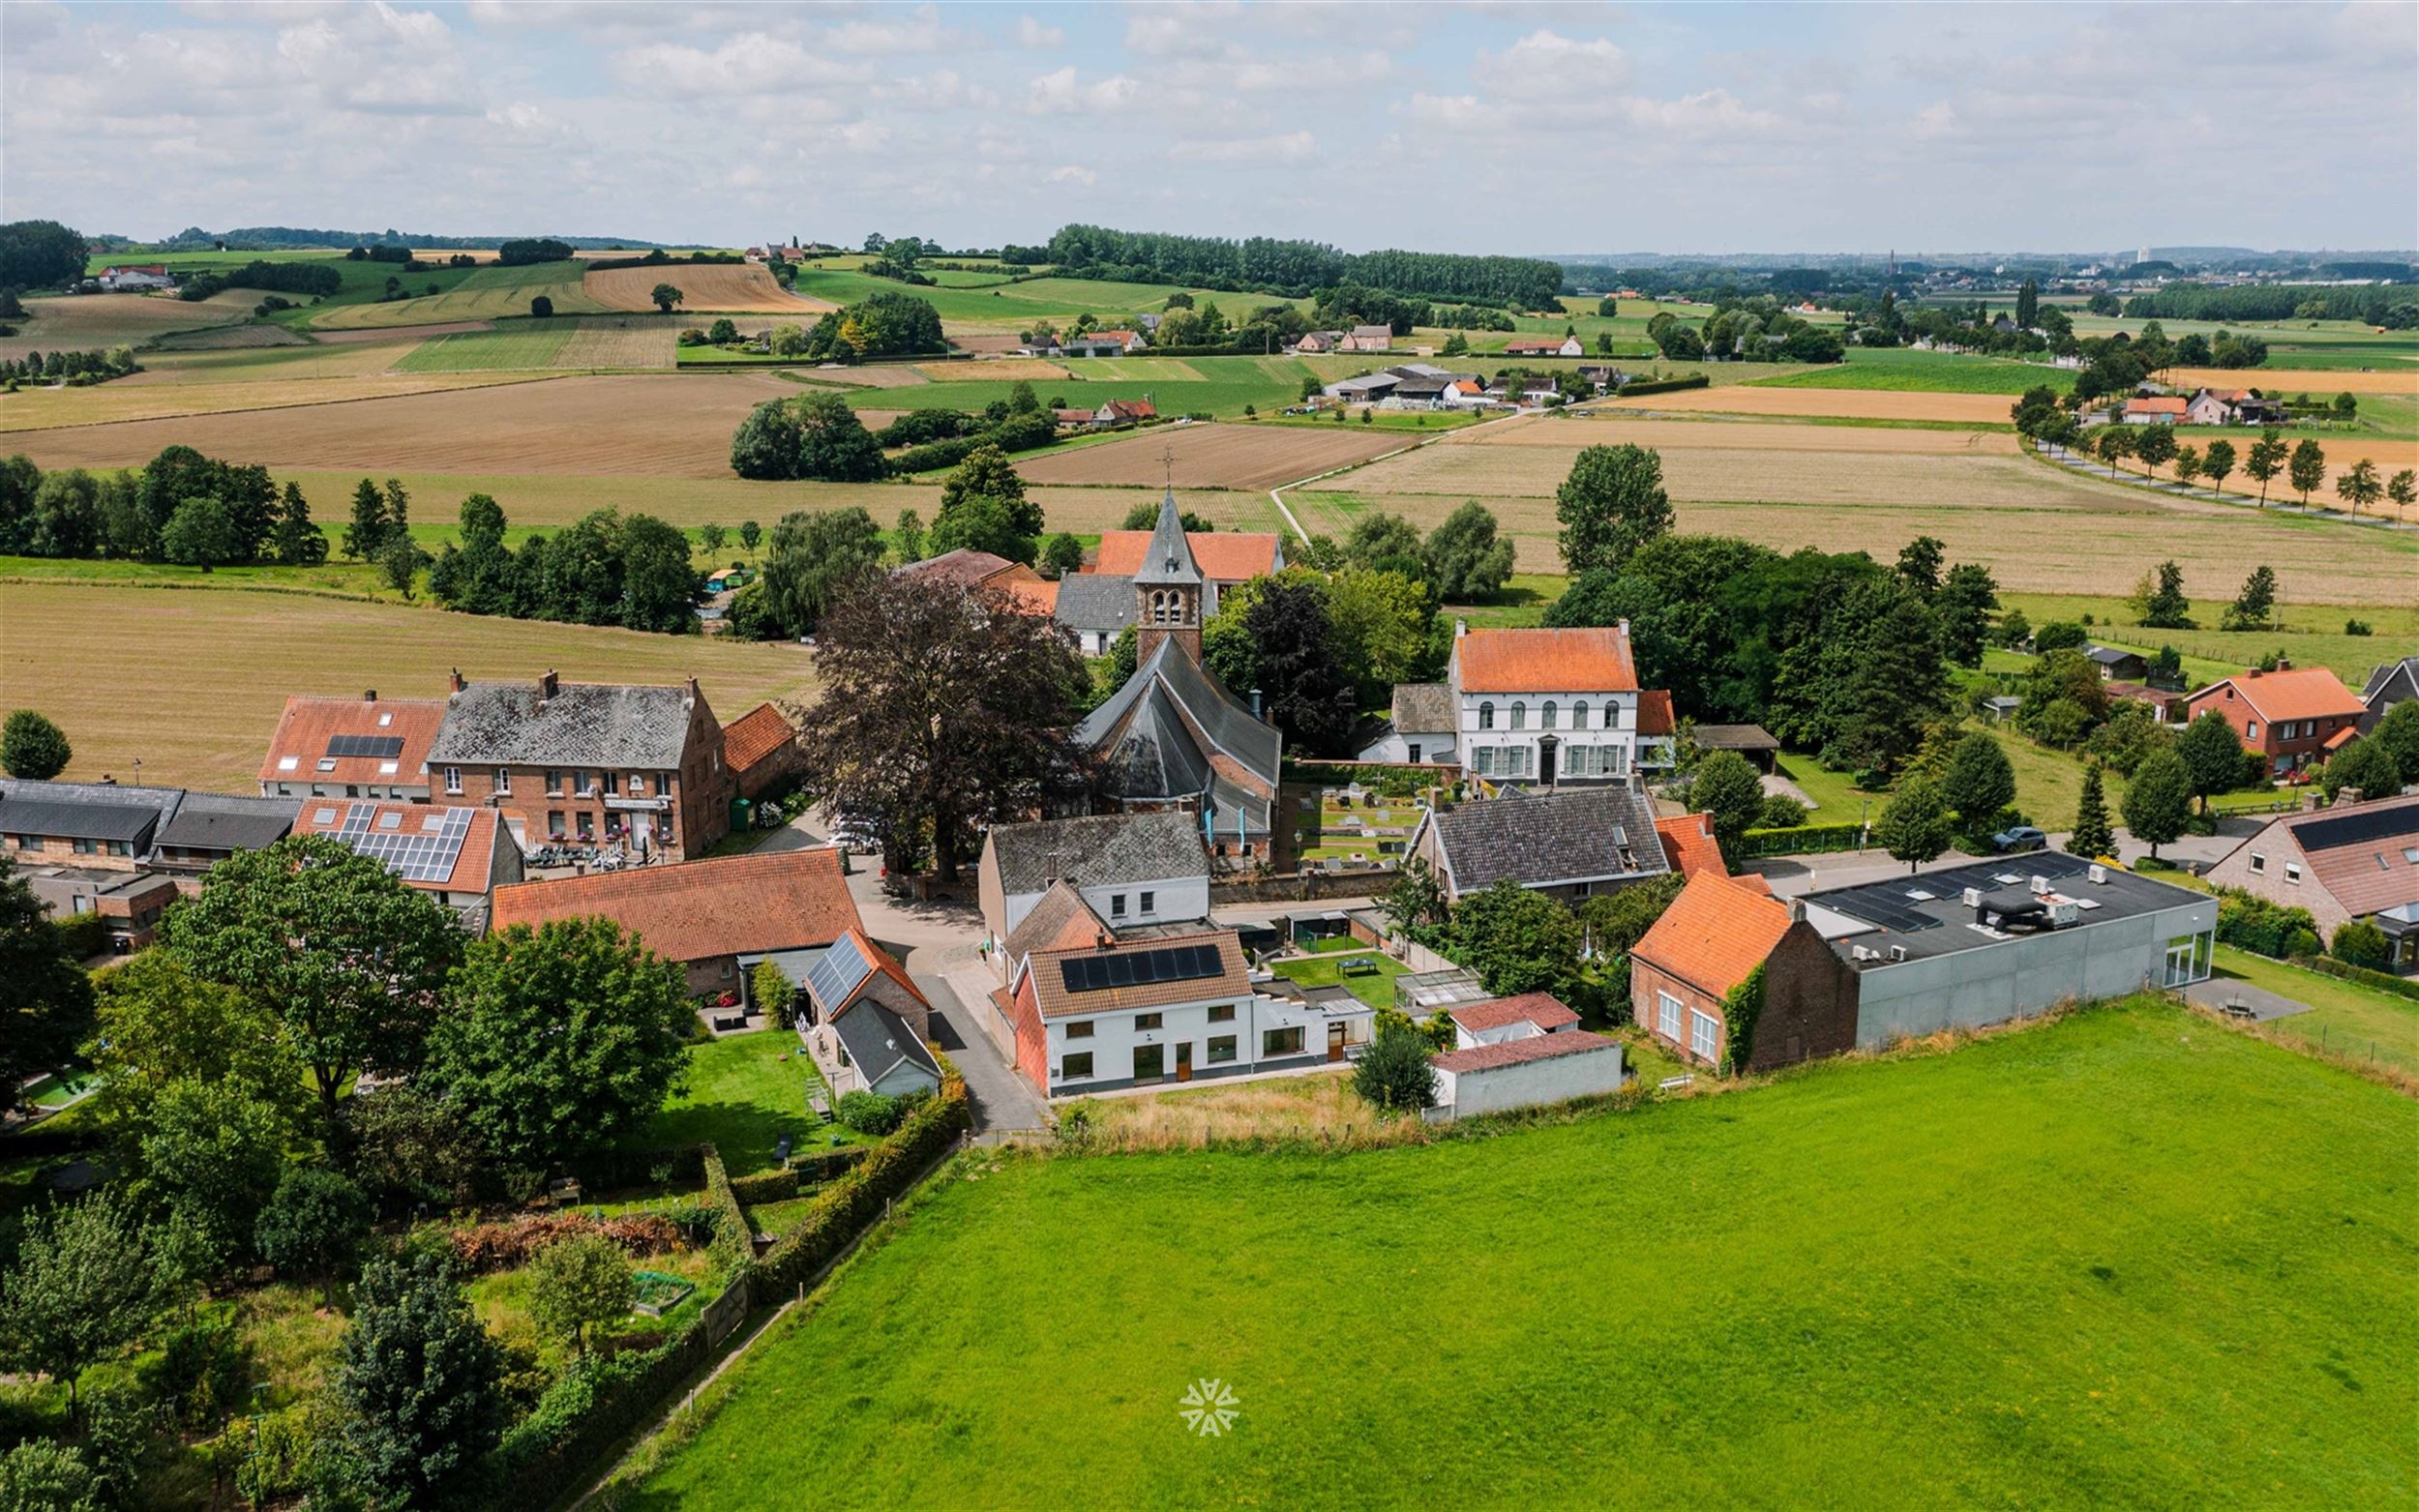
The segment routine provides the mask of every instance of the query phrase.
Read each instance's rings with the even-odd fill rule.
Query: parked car
[[[2000,853],[2015,853],[2046,849],[2047,837],[2041,829],[2027,825],[2015,825],[1992,836],[1993,848]]]

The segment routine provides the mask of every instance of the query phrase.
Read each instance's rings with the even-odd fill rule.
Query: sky
[[[912,234],[955,248],[1040,241],[1062,222],[1465,252],[2097,252],[2167,245],[2403,250],[2419,239],[2419,6],[1692,6],[1297,4],[835,6],[550,3],[68,5],[0,0],[0,219],[55,218],[86,231],[144,235],[267,224],[454,235],[558,233],[720,245]]]

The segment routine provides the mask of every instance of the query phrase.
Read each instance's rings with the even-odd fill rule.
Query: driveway
[[[2235,978],[2215,977],[2186,986],[2182,991],[2190,1000],[2203,1007],[2222,1012],[2234,1008],[2245,1009],[2256,1022],[2265,1022],[2311,1011],[2308,1005]]]
[[[990,1037],[972,1016],[982,1008],[968,1006],[948,976],[911,973],[935,1010],[934,1038],[951,1057],[967,1083],[976,1135],[1037,1134],[1047,1127],[1041,1100],[1034,1087],[1003,1060]]]

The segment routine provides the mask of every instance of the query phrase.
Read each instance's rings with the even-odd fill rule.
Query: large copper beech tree
[[[1086,787],[1090,762],[1067,738],[1090,676],[1070,641],[1049,615],[996,588],[974,587],[912,574],[865,577],[833,607],[821,621],[817,666],[825,687],[802,735],[811,796],[841,813],[869,817],[882,837],[887,864],[898,871],[929,846],[934,871],[945,884],[971,854],[976,824],[1027,819]]]

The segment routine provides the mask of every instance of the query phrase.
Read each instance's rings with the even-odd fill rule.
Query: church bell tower
[[[1137,666],[1147,664],[1162,639],[1175,641],[1180,652],[1198,664],[1201,656],[1201,610],[1204,582],[1185,535],[1171,484],[1164,494],[1158,519],[1142,563],[1133,579],[1136,596]]]

